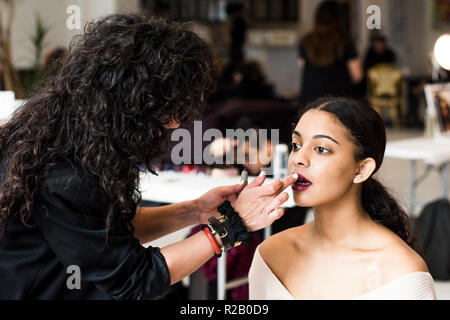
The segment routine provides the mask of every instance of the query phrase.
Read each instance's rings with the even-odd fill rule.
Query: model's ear
[[[374,159],[372,158],[366,158],[359,163],[357,174],[355,176],[353,180],[354,183],[360,183],[366,181],[372,174],[376,168],[376,163]]]

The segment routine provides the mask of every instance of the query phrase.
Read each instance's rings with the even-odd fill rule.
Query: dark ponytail
[[[416,241],[412,236],[409,218],[406,212],[400,207],[396,201],[379,181],[371,177],[363,183],[362,192],[362,202],[363,206],[373,220],[385,226],[395,233],[411,247],[415,249]]]
[[[389,193],[384,186],[373,177],[380,167],[383,161],[386,144],[386,134],[383,120],[377,112],[365,103],[353,99],[341,97],[324,97],[316,100],[307,105],[300,113],[300,117],[307,111],[311,109],[316,109],[328,112],[334,115],[349,130],[349,138],[353,141],[356,146],[355,157],[356,161],[360,161],[370,157],[374,159],[376,163],[376,167],[370,178],[363,182],[362,191],[362,202],[363,206],[373,220],[385,226],[395,233],[412,248],[417,251],[421,250],[415,247],[416,241],[412,236],[409,218],[407,214]]]

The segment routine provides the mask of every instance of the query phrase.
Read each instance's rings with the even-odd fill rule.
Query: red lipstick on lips
[[[292,189],[295,191],[303,191],[307,189],[312,183],[302,175],[298,174],[299,177],[296,182],[292,185]]]

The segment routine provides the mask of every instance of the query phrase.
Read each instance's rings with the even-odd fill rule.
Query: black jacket
[[[450,280],[450,202],[446,199],[441,199],[431,202],[425,206],[417,219],[415,219],[415,228],[419,240],[422,246],[425,260],[431,274],[435,280]]]
[[[150,299],[164,295],[170,288],[169,271],[159,248],[143,247],[124,223],[116,223],[111,231],[111,242],[105,247],[105,237],[106,197],[87,175],[67,162],[47,171],[42,186],[37,194],[31,220],[32,227],[25,226],[16,212],[11,212],[4,235],[0,239],[0,299]],[[72,277],[76,275],[70,266],[79,266],[81,285],[81,289],[68,287],[67,282],[75,283]],[[0,168],[0,181],[5,179],[5,168]]]

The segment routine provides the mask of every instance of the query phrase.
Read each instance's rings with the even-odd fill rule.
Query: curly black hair
[[[164,127],[174,121],[187,125],[201,117],[208,97],[215,85],[215,71],[212,53],[205,43],[184,24],[142,14],[117,14],[108,16],[86,25],[84,35],[77,36],[72,40],[68,51],[57,66],[39,86],[27,102],[14,113],[12,119],[0,128],[0,147],[2,159],[9,158],[8,168],[0,187],[0,235],[4,233],[8,218],[13,208],[19,211],[22,223],[27,224],[32,214],[34,196],[42,183],[46,169],[57,165],[58,161],[67,160],[78,165],[86,173],[93,177],[107,196],[110,205],[106,219],[106,240],[112,222],[117,218],[124,218],[130,228],[136,212],[131,209],[139,204],[142,198],[138,189],[140,170],[147,170],[155,174],[154,160],[166,150],[168,130]]]

